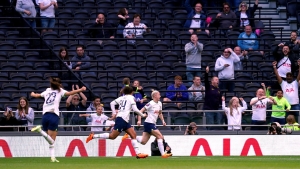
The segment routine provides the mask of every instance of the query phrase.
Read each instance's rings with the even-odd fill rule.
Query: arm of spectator
[[[23,6],[22,1],[17,1],[16,4],[16,8],[15,6],[16,11],[22,13],[22,12],[27,14],[28,15],[30,15],[30,11],[25,10],[25,9],[22,8],[22,4]],[[29,12],[29,14],[27,13]]]
[[[291,106],[289,102],[285,99],[285,104],[284,104],[286,108],[286,112],[287,111],[291,110]]]
[[[72,102],[73,95],[71,95],[67,98],[66,103],[66,107],[69,107],[71,104],[71,100]]]
[[[91,114],[79,114],[79,117],[91,117]]]
[[[173,92],[169,91],[167,91],[166,93],[166,97],[171,100],[174,100],[176,96],[176,92],[171,91]],[[169,86],[167,90],[175,90],[171,88]]]
[[[231,53],[230,57],[232,57],[234,63],[239,62],[240,62],[240,57],[238,56],[237,55],[231,48],[228,48],[228,49]]]
[[[195,48],[192,42],[190,42],[186,44],[185,47],[185,52],[188,53],[190,52]]]
[[[277,62],[275,61],[271,64],[273,64],[274,73],[275,73],[278,83],[281,84],[282,83],[282,79],[279,74],[276,66],[277,64]],[[299,69],[299,71],[300,71],[300,70]],[[299,74],[298,75],[299,77]],[[298,78],[298,77],[297,76],[297,78]]]
[[[184,91],[182,91],[182,99],[185,100],[189,100],[188,91],[187,93],[187,89],[184,85],[183,88]]]
[[[81,70],[86,70],[90,68],[90,57],[89,56],[85,56],[81,63],[80,67],[79,65],[80,69]]]
[[[18,120],[22,119],[21,118],[21,116],[19,114],[19,110],[16,110],[15,114],[15,118]]]
[[[208,80],[209,66],[207,66],[205,72],[205,77],[204,75],[205,79],[204,78],[205,82],[205,94],[207,94],[206,91],[207,93],[210,88],[209,80]]]
[[[31,108],[27,109],[29,110],[28,114],[26,115],[25,116],[27,120],[31,123],[33,123],[34,119],[34,110]]]
[[[300,78],[300,60],[298,59],[297,61],[298,69],[297,82],[299,82]]]
[[[245,49],[242,42],[242,33],[241,33],[238,38],[237,42],[238,46],[242,49],[240,50],[245,50]]]
[[[131,25],[130,27],[131,23],[128,23],[125,27],[123,31],[123,34],[124,38],[132,38],[132,35],[130,34],[129,33],[131,29]]]
[[[190,4],[190,0],[186,0],[184,4],[184,6],[187,12],[188,15],[193,9]]]
[[[253,47],[253,50],[258,50],[259,48],[259,41],[257,40],[256,39]],[[257,37],[256,36],[256,38],[257,38]]]
[[[220,71],[224,69],[225,68],[225,64],[224,66],[220,61],[220,59],[217,59],[216,63],[215,64],[215,71]]]
[[[199,42],[197,42],[197,45],[198,51],[202,52],[203,50],[203,44]]]
[[[52,1],[47,5],[42,4],[44,3],[39,3],[40,10],[44,11],[45,10],[50,7],[50,6],[56,4],[54,3],[56,2]]]
[[[238,98],[241,100],[242,104],[241,112],[245,111],[245,109],[246,111],[248,107],[246,102],[245,102],[243,98]]]
[[[72,69],[75,69],[77,66],[78,60],[77,62],[77,57],[73,56],[75,57],[72,57],[71,61]]]
[[[83,92],[79,92],[79,94],[82,99],[82,101],[81,102],[83,106],[86,106],[87,98],[84,94]],[[76,87],[77,91],[79,88],[79,87],[77,84]]]
[[[195,99],[195,97],[193,93],[195,92],[188,92],[189,97],[189,101],[194,101]],[[188,88],[190,89],[187,90],[194,90],[192,89]]]
[[[228,113],[228,109],[225,104],[225,98],[226,97],[222,96],[222,110],[226,111],[225,112],[226,115]]]
[[[261,85],[263,89],[266,94],[267,97],[271,96],[267,94],[267,92],[266,87],[264,83],[261,83]]]

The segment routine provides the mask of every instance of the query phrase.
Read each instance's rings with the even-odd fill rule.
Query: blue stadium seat
[[[24,54],[21,52],[8,52],[8,58],[10,61],[17,60],[19,61],[13,61],[16,62],[21,62],[24,58]]]
[[[49,80],[50,77],[58,77],[58,73],[44,73],[44,78],[43,76],[44,80]]]
[[[40,63],[35,63],[34,67],[36,71],[37,70],[50,70],[49,65],[49,63],[45,62],[38,62]]]
[[[125,52],[113,52],[112,55],[112,59],[115,61],[127,61],[128,60],[127,55],[127,53]]]
[[[29,82],[27,83],[21,83],[19,84],[19,88],[22,92],[24,90],[35,91],[36,89],[35,83]]]
[[[1,65],[1,70],[16,70],[17,68],[16,63],[12,62],[2,62]]]
[[[115,79],[114,80],[114,75],[111,73],[99,73],[98,75],[98,79],[103,82],[108,81],[114,81]]]
[[[16,90],[17,91],[19,87],[18,88],[18,83],[2,83],[2,89],[5,90]]]
[[[126,8],[128,5],[128,0],[115,0],[114,3],[114,7],[117,8]]]
[[[163,81],[165,78],[164,74],[157,72],[155,73],[149,73],[148,76],[149,80],[151,80],[151,82],[154,81]]]
[[[128,62],[130,63],[122,63],[122,69],[123,71],[132,70],[137,70],[138,68],[137,64],[133,62]]]
[[[91,87],[90,85],[91,88],[94,92],[99,91],[107,91],[107,85],[103,83],[91,83]]]
[[[112,59],[111,54],[108,52],[96,52],[94,56],[96,60],[103,61],[111,61]]]
[[[245,90],[247,91],[251,91],[256,92],[259,88],[263,88],[262,87],[259,83],[246,83],[245,86]]]
[[[85,7],[95,7],[95,1],[93,0],[83,0],[82,2],[82,6]]]
[[[271,62],[262,62],[258,64],[258,69],[262,72],[273,72],[273,70],[272,66],[273,66]]]
[[[118,92],[123,88],[123,84],[117,83],[108,83],[108,90],[111,91],[116,91],[116,93],[120,93]]]
[[[132,80],[145,81],[149,80],[148,79],[148,77],[146,73],[136,73],[130,72],[132,73],[131,78],[132,76]]]
[[[122,41],[118,43],[119,49],[122,50],[127,50],[127,51],[135,48],[134,44],[130,43],[129,43],[126,41]]]
[[[125,78],[130,78],[131,77],[129,73],[116,73],[115,76],[116,81],[120,82],[121,81]]]
[[[36,88],[38,91],[42,91],[45,90],[50,87],[49,84],[50,83],[37,83]]]
[[[33,80],[42,81],[43,79],[43,74],[41,73],[27,73],[27,77],[25,77],[29,80]]]
[[[10,80],[23,81],[27,80],[26,79],[26,73],[21,72],[19,73],[10,73],[10,77],[9,75]]]
[[[159,52],[146,52],[145,54],[146,60],[148,63],[152,63],[154,64],[162,62],[161,56]]]
[[[20,70],[33,70],[33,63],[31,62],[20,62],[22,63],[18,63],[17,69]]]
[[[39,60],[40,58],[40,56],[38,52],[26,52],[24,56],[26,60]]]
[[[112,5],[110,0],[98,0],[96,1],[97,5],[98,6],[102,8],[104,8],[108,7],[108,8],[112,6]]]
[[[90,17],[90,16],[89,12],[85,9],[81,9],[77,10],[73,13],[74,17],[74,18],[82,20],[87,20],[85,19]]]
[[[141,52],[129,52],[128,55],[129,60],[132,61],[143,61],[145,58],[144,54]],[[137,64],[141,63],[142,62],[138,62]]]
[[[11,97],[10,94],[6,93],[0,93],[0,102],[7,102],[11,101]]]
[[[116,42],[109,40],[105,40],[107,41],[103,41],[101,45],[104,51],[105,50],[106,50],[110,52],[116,51],[118,48],[118,44]]]
[[[96,72],[89,72],[81,74],[81,79],[84,81],[89,81],[90,82],[97,81],[97,77],[95,73]]]
[[[14,42],[12,41],[0,41],[0,49],[3,49],[1,50],[6,49],[4,50],[10,49],[14,49]]]
[[[163,52],[162,55],[162,60],[165,61],[174,62],[178,62],[178,56],[176,52],[172,52],[168,51],[169,52]]]
[[[30,49],[30,45],[29,41],[16,41],[15,44],[15,48],[18,49]]]

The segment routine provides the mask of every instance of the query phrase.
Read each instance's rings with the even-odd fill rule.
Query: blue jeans
[[[193,80],[194,76],[199,76],[201,79],[201,68],[193,68],[187,67],[186,70],[187,70],[186,74],[188,83],[190,84],[188,85],[192,85],[193,84]],[[193,71],[194,72],[189,72],[189,71]]]
[[[54,28],[55,24],[55,18],[50,18],[42,16],[41,17],[41,27],[44,28]]]
[[[299,110],[296,112],[286,112],[286,117],[289,115],[294,115],[295,117],[296,122],[298,122],[298,119],[300,107],[299,104],[294,104],[296,105],[291,105],[291,110]]]
[[[253,120],[252,119],[251,124],[256,125],[265,125],[266,123],[266,121],[263,121]],[[250,130],[266,130],[266,132],[268,128],[267,127],[255,126],[250,128],[252,129]]]
[[[205,113],[206,119],[206,123],[207,125],[212,124],[223,124],[223,112],[207,112]],[[220,129],[223,127],[215,127],[209,126],[208,125],[207,130],[212,130],[218,128],[216,129]]]
[[[25,19],[28,24],[34,29],[36,28],[36,23],[35,19]]]
[[[286,123],[285,118],[279,118],[271,117],[270,121],[271,123],[276,122],[277,122],[282,125],[284,125]]]
[[[222,79],[220,79],[219,86],[220,90],[223,90],[227,89],[229,93],[230,92],[233,92],[235,87],[235,84],[233,80],[227,81],[222,81]]]

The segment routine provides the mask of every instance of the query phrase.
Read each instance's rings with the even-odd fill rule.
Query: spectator
[[[287,100],[291,106],[291,110],[296,110],[298,111],[292,112],[290,111],[286,113],[286,116],[290,115],[290,114],[295,116],[296,120],[298,119],[299,114],[298,109],[299,111],[300,110],[299,103],[299,97],[298,92],[300,76],[300,68],[298,74],[298,75],[296,80],[293,79],[293,74],[290,72],[289,71],[286,75],[286,80],[283,80],[283,79],[279,74],[277,63],[275,60],[273,63],[274,72],[276,76],[277,80],[281,87],[283,92],[283,97],[287,99]],[[298,67],[300,64],[300,60],[297,61]],[[291,62],[292,64],[294,63],[292,62]]]
[[[28,126],[28,130],[32,130],[31,129],[33,125],[34,117],[34,111],[30,106],[29,108],[29,103],[26,97],[20,97],[17,107],[17,108],[15,116],[16,118],[20,123],[22,125]]]
[[[205,88],[202,84],[201,82],[201,78],[198,76],[194,76],[193,83],[191,87],[187,89],[190,90],[197,90],[199,91],[195,91],[189,92],[189,100],[192,101],[200,101],[204,99],[205,95]]]
[[[176,82],[172,85],[170,85],[167,89],[166,96],[167,97],[163,99],[164,102],[175,101],[188,101],[188,94],[186,86],[185,87],[182,83],[182,77],[180,76],[175,76],[174,82]],[[177,106],[180,107],[181,103],[176,102]]]
[[[32,0],[17,0],[16,5],[16,11],[20,13],[25,19],[29,24],[32,28],[36,28],[36,23],[35,19],[36,15],[36,11],[35,6]]]
[[[294,131],[299,131],[300,130],[299,126],[300,127],[298,123],[295,121],[295,117],[292,115],[288,115],[286,119],[287,122],[284,127],[292,129]]]
[[[289,48],[289,50],[294,56],[294,58],[298,58],[299,56],[300,44],[300,40],[297,40],[297,33],[296,31],[292,31],[290,35],[290,40],[284,43],[285,46],[286,44]]]
[[[195,122],[191,122],[189,126],[187,126],[186,130],[184,135],[198,135],[197,130],[197,124]]]
[[[126,77],[127,78],[123,78],[123,82],[122,80],[123,85],[122,89],[120,91],[120,96],[124,95],[123,91],[124,87],[128,86],[129,88],[130,84],[130,79]]]
[[[42,34],[47,31],[47,27],[49,32],[53,30],[50,28],[54,28],[55,24],[55,8],[58,8],[58,5],[56,0],[36,0],[36,2],[39,6],[40,10],[40,16],[42,17],[41,22],[41,27],[43,28],[42,33]]]
[[[235,13],[237,18],[238,18],[237,22],[237,26],[241,28],[243,28],[248,25],[252,26],[250,27],[255,27],[254,21],[253,17],[254,19],[255,14],[254,14],[258,7],[258,0],[255,0],[255,5],[254,3],[253,7],[248,7],[247,3],[245,2],[241,2],[239,5],[239,10],[236,12]],[[250,17],[250,21],[249,19]]]
[[[197,3],[196,2],[195,7],[193,10],[190,4],[190,0],[186,0],[184,5],[185,5],[186,10],[188,14],[187,19],[184,25],[184,28],[189,28],[189,32],[192,33],[190,34],[202,31],[204,31],[208,34],[209,34],[209,30],[206,30],[206,17],[203,12],[202,9],[202,5],[201,3]]]
[[[234,69],[235,71],[242,70],[243,70],[243,65],[242,61],[246,60],[244,61],[248,60],[248,52],[244,50],[242,51],[240,47],[238,46],[237,45],[234,49],[234,53],[236,53],[236,54],[240,59],[240,61],[235,63],[234,64]]]
[[[235,84],[233,80],[234,78],[234,63],[240,62],[240,59],[236,54],[231,48],[226,48],[228,49],[224,49],[223,53],[217,60],[215,64],[215,71],[218,71],[218,77],[220,80],[220,86],[219,86],[221,90],[227,89],[229,93],[234,91]],[[224,80],[226,81],[221,81]]]
[[[103,114],[103,107],[99,104],[96,109],[96,113],[86,114],[79,114],[79,117],[86,117],[91,119],[92,127],[91,126],[91,131],[110,131],[110,129],[106,130],[106,128],[102,125],[106,125],[104,123],[108,120],[112,120],[114,119],[110,118]],[[111,127],[115,125],[113,124],[111,124]]]
[[[144,106],[143,102],[144,103],[146,100],[147,102],[147,95],[144,93],[143,88],[144,87],[140,86],[140,82],[137,80],[136,79],[133,83],[134,94],[133,95],[135,99],[136,103],[138,109],[142,109]]]
[[[68,53],[67,48],[63,47],[61,47],[59,51],[58,57],[59,55],[59,57],[63,62],[69,69],[72,69],[72,65],[70,61]]]
[[[212,24],[213,26],[217,27],[222,30],[222,31],[225,35],[229,29],[230,30],[233,29],[236,25],[236,16],[234,12],[230,10],[230,6],[227,2],[223,3],[223,12],[218,13],[215,20]]]
[[[241,0],[226,0],[226,1],[231,7],[233,11],[237,11],[239,8],[239,6],[241,2]]]
[[[219,78],[217,77],[212,77],[211,80],[211,84],[209,84],[208,77],[209,69],[208,65],[206,68],[205,77],[205,96],[203,110],[218,110],[221,103],[221,95],[222,97],[220,90],[218,86],[219,84]],[[223,115],[222,112],[205,112],[206,120],[206,124],[211,125],[209,124],[214,124],[215,120],[217,123],[218,124],[222,124],[223,119]],[[208,130],[212,130],[214,128],[210,127],[207,127]]]
[[[159,150],[158,145],[157,138],[155,138],[155,139],[151,144],[151,156],[162,156]],[[173,154],[171,152],[171,149],[167,142],[166,143],[164,138],[163,141],[164,149],[165,153],[169,154]]]
[[[141,21],[141,16],[139,14],[135,14],[133,20],[133,22],[129,23],[126,25],[124,30],[123,31],[124,38],[130,39],[139,38],[143,38],[143,35],[146,31],[147,33],[147,26],[143,23],[139,22]],[[135,43],[135,40],[128,40],[128,42]]]
[[[123,36],[123,31],[128,22],[127,18],[128,19],[129,18],[128,11],[126,8],[121,8],[118,13],[119,23],[117,29],[117,35],[119,35]]]
[[[71,61],[72,69],[77,71],[88,70],[90,67],[90,57],[86,55],[85,54],[83,47],[84,46],[78,45],[76,48],[76,53],[77,55],[72,58],[72,63]],[[86,73],[84,72],[80,72],[80,74]]]
[[[95,22],[90,28],[88,31],[89,34],[91,38],[98,38],[98,41],[101,46],[102,43],[104,41],[100,39],[104,38],[108,38],[113,39],[114,37],[114,30],[112,28],[114,27],[111,24],[106,22],[104,14],[98,14],[97,18],[96,18]]]
[[[196,34],[192,34],[191,37],[191,42],[190,42],[185,45],[186,59],[186,67],[187,73],[186,71],[187,80],[189,81],[190,85],[192,84],[191,82],[194,76],[198,76],[201,77],[201,54],[203,50],[203,44],[199,42],[198,41],[198,37]],[[192,71],[194,72],[191,72]]]
[[[94,99],[92,103],[90,103],[89,107],[85,110],[88,111],[87,114],[91,114],[95,112],[96,111],[96,107],[100,105],[102,106],[102,113],[104,110],[103,104],[101,104],[101,98],[97,96],[95,97],[94,98]],[[86,115],[86,120],[87,124],[90,124],[91,120],[91,117],[87,116]]]
[[[269,103],[273,104],[273,101],[266,97],[264,90],[260,88],[256,92],[256,97],[252,98],[250,102],[250,106],[252,106],[252,119],[251,124],[256,125],[265,125],[266,123],[266,114],[267,104]],[[266,130],[266,127],[262,127],[254,126],[256,127],[251,127],[251,130]]]
[[[18,125],[19,123],[16,118],[15,118],[11,108],[7,107],[5,112],[3,113],[3,117],[0,117],[0,126],[7,126]],[[14,128],[12,127],[0,127],[0,131],[14,131]]]
[[[280,43],[280,44],[276,46],[276,47],[273,51],[273,55],[277,63],[278,63],[276,69],[277,67],[278,73],[280,77],[285,79],[288,72],[291,72],[293,76],[298,67],[294,64],[297,59],[290,51],[289,46],[284,44],[285,43]],[[283,47],[282,49],[282,53],[279,54],[278,51],[279,47]]]
[[[247,51],[258,50],[259,48],[259,42],[255,33],[252,32],[252,29],[250,25],[246,25],[248,26],[245,26],[244,32],[239,35],[237,42],[239,47],[241,47],[242,50],[249,50]]]
[[[227,108],[225,105],[225,98],[226,97],[222,96],[222,108],[225,112],[226,117],[227,115],[228,130],[241,130],[241,127],[242,115],[247,108],[247,103],[243,100],[245,99],[241,98],[234,97],[229,101],[228,106]],[[243,105],[242,108],[239,104],[239,99],[242,103]]]
[[[67,111],[71,111],[74,113],[67,113],[66,116],[67,124],[70,125],[86,125],[86,121],[85,117],[80,117],[79,114],[86,114],[82,112],[79,113],[75,111],[85,111],[86,109],[86,105],[87,99],[85,95],[81,92],[78,94],[70,95],[66,101],[66,103]],[[77,84],[76,87],[77,91],[79,88],[79,87]],[[74,89],[74,84],[72,87],[72,92]],[[80,103],[80,98],[82,98],[81,102]],[[84,128],[81,128],[81,130],[84,130]]]

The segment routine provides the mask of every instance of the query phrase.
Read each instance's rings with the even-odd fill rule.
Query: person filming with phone
[[[189,126],[187,126],[186,130],[184,135],[198,135],[197,130],[197,124],[195,122],[191,122]]]
[[[230,92],[233,92],[234,90],[235,85],[233,80],[234,78],[234,63],[240,62],[240,59],[234,51],[230,48],[226,48],[223,50],[223,54],[216,60],[215,67],[215,71],[219,72],[218,73],[218,77],[220,81],[219,87],[221,91],[222,90],[227,89],[229,93]]]

